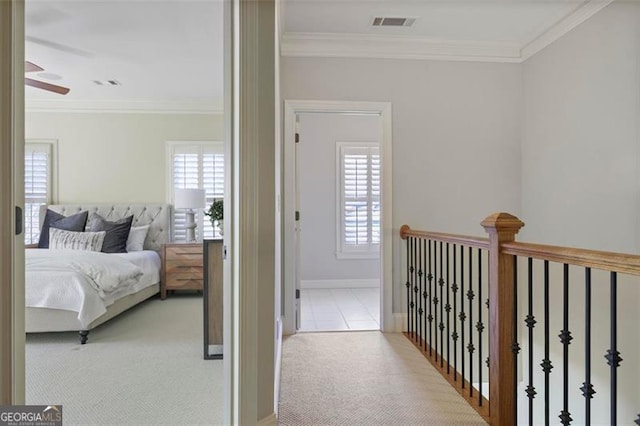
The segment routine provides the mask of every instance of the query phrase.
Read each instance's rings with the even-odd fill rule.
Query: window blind
[[[356,252],[377,252],[380,241],[380,158],[378,145],[343,145],[340,148],[341,190],[340,214],[340,244],[339,251],[343,253]]]
[[[221,143],[203,143],[201,144],[179,144],[171,145],[171,174],[172,178],[171,199],[174,199],[175,189],[184,188],[200,188],[205,189],[206,197],[206,209],[213,202],[214,198],[224,198],[224,160],[223,147]],[[208,217],[204,215],[203,211],[198,211],[196,215],[197,231],[197,239],[220,237],[218,229],[213,227]],[[173,241],[186,241],[186,213],[181,210],[173,210]]]
[[[51,198],[51,166],[52,148],[51,144],[36,144],[26,143],[25,148],[25,193],[24,228],[25,244],[32,244],[38,242],[40,234],[40,220],[39,216],[40,206],[48,204]]]

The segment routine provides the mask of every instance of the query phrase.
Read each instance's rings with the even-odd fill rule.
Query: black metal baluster
[[[457,293],[458,289],[457,280],[457,255],[456,250],[457,246],[454,244],[452,248],[453,252],[453,283],[451,289],[453,296],[453,331],[452,335],[453,345],[454,373],[454,381],[457,381],[457,343],[458,339],[457,326],[457,322],[456,318],[458,314],[457,307]]]
[[[473,353],[475,352],[475,348],[473,344],[473,307],[472,303],[475,295],[472,289],[473,285],[473,270],[472,251],[472,247],[469,247],[469,266],[468,270],[469,276],[469,289],[467,293],[467,297],[469,302],[469,343],[467,347],[469,354],[469,397],[473,396]]]
[[[422,327],[421,329],[423,312],[422,305],[422,300],[421,296],[422,288],[423,265],[422,254],[422,239],[418,239],[418,283],[415,289],[415,295],[417,303],[417,310],[418,314],[417,321],[417,334],[418,342],[422,347]]]
[[[476,325],[476,329],[478,333],[478,369],[479,381],[478,392],[479,390],[478,399],[479,406],[483,406],[482,378],[483,374],[482,361],[482,337],[484,326],[482,319],[482,253],[481,249],[478,249],[478,301],[477,299],[478,307],[478,321]]]
[[[526,392],[529,402],[529,425],[533,426],[533,404],[536,393],[533,383],[533,333],[536,322],[535,317],[533,314],[533,259],[528,257],[528,313],[525,322],[529,330],[528,335],[528,372],[529,380]]]
[[[608,350],[605,357],[610,368],[611,376],[611,382],[610,386],[611,390],[610,395],[611,424],[613,425],[617,424],[617,369],[623,359],[620,356],[620,354],[617,350],[617,272],[611,272],[610,279],[610,329],[611,349]]]
[[[450,246],[448,242],[446,244],[446,282],[447,286],[446,293],[446,301],[445,310],[446,314],[447,348],[447,373],[450,373],[451,358],[450,357],[450,345],[451,339],[449,338],[450,328],[450,313],[451,309],[450,300],[450,284],[451,286],[450,277]]]
[[[444,285],[444,275],[443,262],[444,258],[443,251],[443,243],[441,240],[439,246],[440,251],[439,268],[440,273],[438,282],[440,290],[440,322],[438,326],[440,333],[440,367],[443,367],[444,343],[444,299],[443,291]]]
[[[513,319],[514,339],[512,346],[512,350],[514,354],[513,381],[514,387],[514,400],[517,401],[518,370],[518,361],[517,356],[521,349],[519,344],[518,333],[518,321],[519,323],[518,313],[518,257],[514,256],[513,259],[514,263],[513,268],[513,281],[514,285],[513,289],[514,293],[514,303],[513,307],[514,313]],[[517,407],[514,413],[513,424],[517,425]],[[489,333],[489,339],[491,334]]]
[[[559,417],[563,425],[569,425],[573,419],[571,417],[568,406],[569,394],[569,344],[573,338],[569,329],[569,265],[565,263],[563,267],[563,329],[559,336],[561,342],[563,346],[563,409],[560,414]]]
[[[410,335],[413,339],[415,330],[414,321],[415,321],[414,314],[415,316],[414,308],[415,306],[413,298],[414,297],[413,288],[415,285],[415,275],[416,271],[415,264],[415,244],[416,238],[412,238],[411,257],[412,261],[411,270],[411,287],[409,288],[410,298],[410,310],[411,308],[410,315]]]
[[[422,324],[423,329],[424,337],[423,335],[424,341],[424,349],[426,352],[427,344],[427,298],[428,293],[427,288],[428,283],[427,280],[427,275],[426,270],[429,259],[427,257],[427,240],[423,240],[423,253],[425,263],[424,267],[423,282],[423,290],[422,294],[423,300],[423,307],[424,311],[423,318],[423,326]]]
[[[433,292],[434,296],[433,299],[434,323],[434,328],[435,344],[434,348],[435,354],[435,361],[437,362],[439,358],[440,353],[438,351],[438,305],[440,301],[437,294],[438,272],[438,242],[434,241],[433,251],[434,253],[434,269]]]
[[[545,425],[549,425],[549,406],[550,396],[549,375],[553,367],[549,357],[549,261],[545,259],[544,264],[544,324],[545,322],[544,331],[544,358],[541,364],[541,366],[545,376],[544,380],[545,388],[545,405],[544,409],[545,415]]]
[[[432,254],[432,242],[430,239],[428,242],[428,252],[429,262],[428,271],[429,300],[428,311],[429,333],[429,355],[432,356],[433,340],[433,318],[432,311],[433,297],[432,284],[433,279],[432,268],[433,261]]]
[[[595,392],[595,391],[591,382],[591,268],[585,268],[585,380],[581,389],[582,393],[585,398],[585,426],[591,426],[591,400]]]
[[[410,304],[409,300],[410,288],[411,266],[411,249],[410,251],[411,243],[411,237],[407,237],[407,279],[406,283],[407,295],[407,332],[410,332]]]
[[[465,274],[464,261],[464,246],[460,246],[460,301],[461,311],[459,317],[461,324],[460,331],[461,329],[461,342],[460,346],[461,350],[461,370],[462,388],[465,388],[465,326],[466,315],[464,307],[464,299],[465,295],[464,286],[464,278]]]

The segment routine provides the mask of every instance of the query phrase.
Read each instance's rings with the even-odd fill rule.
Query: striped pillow
[[[60,250],[64,249],[71,250],[96,251],[101,251],[106,232],[105,231],[95,232],[79,232],[63,230],[55,228],[50,228],[49,245],[49,249]]]

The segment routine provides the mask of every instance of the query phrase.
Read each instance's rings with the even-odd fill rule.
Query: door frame
[[[296,203],[295,149],[296,115],[302,113],[364,113],[380,115],[380,144],[382,164],[381,176],[382,180],[381,209],[382,230],[381,234],[380,263],[380,323],[382,331],[390,332],[395,330],[392,306],[392,280],[392,243],[393,239],[392,202],[392,104],[388,102],[332,101],[319,100],[284,100],[284,107],[283,192],[283,274],[284,288],[282,304],[284,306],[283,333],[287,335],[296,333],[296,301],[295,297],[296,283],[295,217]]]
[[[18,219],[15,206],[24,209],[24,0],[0,1],[0,201],[0,291],[2,295],[0,299],[0,405],[12,405],[25,404],[25,364],[24,240],[23,231],[16,235],[15,226]]]

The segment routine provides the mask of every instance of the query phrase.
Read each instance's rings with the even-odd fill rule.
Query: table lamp
[[[175,200],[174,207],[177,209],[184,209],[186,214],[186,238],[187,242],[192,242],[196,241],[195,233],[196,225],[194,217],[195,213],[194,209],[203,209],[205,206],[205,189],[175,189]]]

